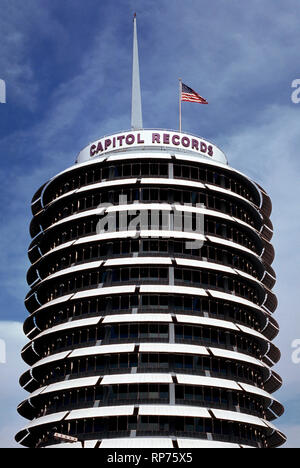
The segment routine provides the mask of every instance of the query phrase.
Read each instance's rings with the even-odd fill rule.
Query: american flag
[[[204,104],[208,104],[208,102],[202,97],[192,89],[187,86],[183,83],[182,82],[181,101],[183,101],[194,102]]]

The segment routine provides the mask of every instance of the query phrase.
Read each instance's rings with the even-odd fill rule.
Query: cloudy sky
[[[300,0],[184,0],[112,0],[108,2],[91,0],[0,0],[0,79],[5,80],[7,89],[7,104],[0,104],[0,189],[1,193],[0,330],[0,340],[5,340],[7,364],[0,364],[0,447],[14,447],[13,434],[25,424],[14,409],[24,396],[17,383],[19,374],[27,367],[19,359],[19,352],[25,341],[21,324],[26,316],[23,299],[27,291],[25,276],[29,263],[26,252],[29,242],[30,200],[37,188],[56,173],[71,165],[82,147],[104,135],[128,129],[130,125],[132,26],[132,14],[137,11],[144,122],[145,128],[178,128],[178,77],[209,100],[209,106],[183,103],[183,130],[211,139],[225,151],[232,166],[244,172],[265,187],[273,201],[274,244],[276,249],[275,269],[279,278],[275,289],[280,302],[275,316],[282,328],[276,343],[282,351],[282,359],[276,370],[284,377],[284,387],[275,395],[286,405],[286,413],[276,425],[289,436],[287,447],[300,447],[300,365],[292,362],[292,342],[300,337],[300,321],[298,309],[299,221],[299,184],[300,106],[291,101],[293,80],[300,78]]]

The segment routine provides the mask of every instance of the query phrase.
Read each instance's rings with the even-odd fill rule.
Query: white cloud
[[[0,38],[1,42],[0,65],[1,73],[5,73],[3,77],[6,80],[8,89],[8,102],[14,101],[15,105],[34,111],[38,105],[38,97],[41,90],[41,83],[36,79],[39,74],[39,68],[34,63],[33,54],[37,51],[41,41],[53,39],[59,36],[62,42],[64,35],[64,29],[51,13],[50,9],[43,6],[40,1],[32,0],[25,3],[19,0],[2,0],[0,8],[1,13],[0,18]],[[47,23],[50,27],[44,28]],[[39,41],[36,40],[38,35]]]
[[[280,428],[282,432],[284,432],[287,437],[287,443],[282,447],[285,448],[300,448],[300,425],[282,425]]]
[[[4,340],[6,344],[6,364],[0,364],[0,379],[1,383],[0,390],[0,412],[1,416],[0,439],[0,448],[9,448],[18,446],[14,440],[15,435],[24,425],[26,421],[17,414],[17,405],[27,396],[27,392],[23,391],[20,386],[18,380],[22,373],[26,370],[26,366],[21,357],[21,350],[27,341],[22,329],[22,324],[18,322],[0,321],[0,338]]]

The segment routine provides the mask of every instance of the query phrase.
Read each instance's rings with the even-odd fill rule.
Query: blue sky
[[[210,101],[208,107],[183,102],[183,130],[211,139],[224,150],[232,166],[244,172],[264,186],[272,198],[276,256],[274,266],[278,276],[276,291],[280,302],[275,316],[282,329],[275,343],[282,349],[282,359],[275,369],[284,377],[284,387],[275,395],[286,405],[286,413],[277,424],[289,437],[287,447],[300,447],[300,365],[292,364],[292,341],[300,338],[300,321],[298,309],[299,266],[299,188],[300,106],[291,102],[292,81],[300,77],[299,63],[300,55],[300,4],[298,0],[251,0],[244,2],[237,0],[112,0],[106,3],[95,0],[0,0],[0,79],[5,80],[7,88],[7,104],[0,104],[0,171],[1,211],[0,235],[2,244],[0,267],[0,338],[7,341],[7,365],[0,364],[0,415],[0,446],[14,446],[12,436],[25,422],[15,414],[15,408],[24,395],[17,385],[18,376],[26,366],[20,362],[19,350],[26,341],[19,325],[27,317],[23,299],[27,292],[25,276],[29,264],[26,253],[29,242],[30,200],[37,188],[56,173],[73,164],[77,154],[83,146],[104,135],[129,129],[130,122],[132,43],[132,14],[137,11],[144,124],[145,128],[178,128],[178,77]]]

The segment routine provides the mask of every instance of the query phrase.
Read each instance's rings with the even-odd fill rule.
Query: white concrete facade
[[[282,383],[272,368],[280,358],[279,350],[271,343],[279,328],[272,316],[276,307],[276,299],[271,290],[275,281],[275,274],[271,268],[273,249],[270,243],[273,230],[270,220],[270,200],[264,191],[246,176],[228,166],[225,154],[212,143],[190,134],[161,130],[135,130],[101,138],[81,151],[75,165],[54,177],[37,192],[32,201],[33,219],[31,225],[32,242],[29,249],[31,264],[28,274],[29,291],[25,303],[30,314],[25,322],[24,329],[30,341],[21,353],[30,368],[21,378],[21,384],[29,393],[28,398],[19,405],[18,412],[31,421],[16,436],[17,441],[28,447],[63,447],[81,448],[81,444],[58,444],[53,438],[54,429],[82,439],[87,447],[114,448],[212,448],[277,447],[285,441],[285,436],[270,423],[282,414],[284,408],[272,394]],[[203,218],[203,230],[166,228],[162,224],[163,212]],[[125,229],[121,221],[127,212],[135,217],[154,210],[160,212],[159,227]],[[116,216],[118,221],[115,231],[97,231],[97,222],[105,216]],[[128,196],[127,204],[119,204],[117,193]],[[187,243],[197,241],[201,247],[187,247]]]

